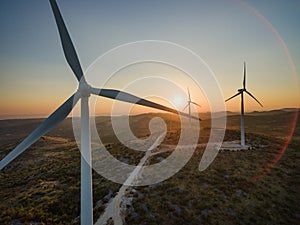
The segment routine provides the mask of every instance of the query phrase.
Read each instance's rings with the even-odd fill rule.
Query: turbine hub
[[[246,90],[244,89],[238,89],[238,93],[239,91],[240,93]]]
[[[81,97],[89,97],[91,93],[91,86],[85,81],[80,81],[78,89],[78,93],[79,92]]]

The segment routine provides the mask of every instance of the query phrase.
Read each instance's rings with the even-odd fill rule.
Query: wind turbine
[[[238,88],[238,93],[229,98],[224,102],[226,102],[234,98],[239,95],[241,95],[241,146],[245,146],[245,140],[244,123],[244,92],[248,94],[251,98],[252,97],[262,108],[263,106],[250,92],[246,90],[246,64],[244,61],[244,73],[243,84],[243,88],[239,89]]]
[[[198,120],[198,118],[176,110],[133,95],[122,91],[110,89],[100,89],[92,87],[86,82],[77,54],[66,27],[59,9],[55,0],[50,0],[51,5],[58,29],[65,57],[74,74],[79,82],[78,90],[68,99],[26,138],[17,146],[4,158],[0,162],[0,171],[13,160],[33,144],[41,137],[51,130],[64,120],[72,110],[76,103],[81,99],[81,170],[81,225],[89,225],[93,224],[92,180],[91,155],[91,140],[90,133],[89,110],[89,98],[91,94],[97,95],[108,98],[158,109]]]
[[[191,97],[190,92],[188,87],[187,89],[188,94],[188,98],[187,105],[184,107],[183,112],[188,106],[189,112],[190,117],[191,115],[191,104],[197,105],[198,107],[202,107],[200,105],[196,103],[191,100]]]

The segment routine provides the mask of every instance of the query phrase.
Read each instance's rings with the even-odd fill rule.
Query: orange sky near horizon
[[[52,81],[51,83],[36,79],[35,82],[16,82],[17,86],[10,94],[5,93],[3,89],[0,92],[0,117],[13,116],[19,117],[34,116],[45,116],[49,115],[55,110],[68,98],[75,92],[77,87],[76,80],[71,82],[67,81],[58,82]],[[124,91],[140,96],[157,103],[166,105],[172,108],[176,108],[181,111],[186,106],[188,98],[186,88],[189,87],[192,100],[201,105],[201,108],[195,107],[191,110],[194,112],[210,112],[210,105],[200,87],[192,80],[181,73],[175,68],[171,68],[167,65],[156,65],[149,63],[143,63],[139,65],[135,65],[120,71],[111,78],[106,84],[106,88],[125,89],[128,82],[126,79],[121,79],[118,77],[126,77],[127,72],[131,75],[129,79],[135,80],[139,75],[133,75],[135,70],[141,72],[145,66],[145,71],[151,67],[159,76],[160,70],[163,74],[170,73],[170,82],[180,87],[181,93],[171,87],[157,87],[154,91],[157,97],[141,96],[148,86],[152,87],[159,86],[155,84],[156,81],[152,84],[146,80],[146,84],[134,83],[132,88]],[[252,80],[252,76],[248,75],[247,83],[248,89],[252,94],[260,100],[264,107],[262,108],[249,96],[245,96],[245,112],[258,111],[265,111],[284,108],[299,108],[299,103],[298,97],[299,91],[297,85],[297,78],[291,76],[274,83],[268,83],[267,79],[261,78],[262,82],[258,83]],[[222,85],[223,81],[223,77],[217,81],[222,89],[224,100],[232,96],[237,93],[237,89],[241,87],[241,72],[236,80],[232,79],[231,85]],[[111,113],[112,106],[118,101],[101,97],[97,97],[97,101],[95,115],[107,114]],[[138,114],[152,112],[159,112],[159,110],[155,110],[142,106],[133,106],[127,103],[117,104],[119,110],[116,114],[122,114],[126,112],[125,107],[133,107],[132,114]],[[240,98],[239,96],[225,103],[227,111],[240,112]],[[168,98],[163,101],[158,97],[168,91]],[[73,78],[71,72],[65,69],[64,76]],[[66,86],[65,83],[71,83]],[[188,112],[186,108],[184,112]]]
[[[32,97],[29,93],[22,95],[18,101],[12,97],[1,99],[0,104],[1,105],[0,112],[0,117],[10,116],[25,117],[30,115],[45,116],[49,115],[59,107],[69,96],[61,97],[54,97],[52,93],[50,96],[43,94],[38,96],[34,94]],[[266,111],[285,108],[299,108],[299,104],[297,104],[296,99],[286,94],[280,94],[277,96],[273,96],[261,95],[264,97],[260,97],[257,93],[253,92],[256,97],[261,101],[264,106],[262,109],[251,97],[247,96],[245,98],[245,112],[258,111]],[[103,114],[108,115],[112,112],[112,108],[115,103],[115,100],[98,97],[95,113],[97,115]],[[128,103],[121,103],[128,107],[132,107],[131,113],[135,114],[139,114],[151,112],[162,112],[162,111]],[[226,103],[226,111],[240,112],[240,98],[239,96]],[[192,108],[192,112],[209,112],[210,110],[208,102],[194,97],[195,101],[201,105],[201,108],[195,107]],[[173,108],[171,104],[158,98],[145,98],[147,99],[167,106]],[[182,97],[178,103],[178,109],[182,111],[186,103],[187,98]],[[116,114],[121,114],[126,112],[126,110],[121,110]],[[226,97],[230,97],[237,91],[233,90],[232,94]],[[184,112],[188,112],[186,108]],[[193,97],[193,92],[190,93]],[[76,104],[79,105],[80,101]]]

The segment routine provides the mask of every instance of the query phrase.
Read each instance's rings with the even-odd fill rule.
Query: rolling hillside
[[[291,129],[295,111],[279,110],[268,112],[256,112],[247,114],[245,119],[246,131],[246,141],[254,148],[248,151],[232,152],[220,152],[209,168],[203,172],[199,172],[198,167],[205,147],[199,146],[186,166],[175,175],[169,179],[154,185],[132,188],[128,194],[133,197],[124,214],[125,224],[221,224],[225,222],[229,224],[296,224],[300,222],[299,193],[300,123],[298,118],[296,129],[291,143],[282,156],[282,152]],[[62,124],[45,136],[3,170],[0,175],[0,224],[79,224],[80,204],[80,153],[74,140],[71,119],[66,119]],[[41,119],[30,119],[26,120],[0,120],[0,158],[2,158],[41,122]],[[113,132],[109,117],[96,117],[97,128],[101,131],[100,136],[104,144],[114,157],[124,162],[137,165],[145,153],[135,151],[124,146],[118,141]],[[148,122],[154,117],[160,116],[165,119],[168,128],[168,132],[163,144],[176,144],[178,140],[180,125],[177,117],[166,114],[143,114],[130,117],[130,124],[134,134],[140,138],[148,137],[149,133]],[[95,221],[103,213],[107,204],[118,192],[121,185],[114,183],[93,172],[94,213]],[[239,115],[228,116],[225,140],[239,140]],[[205,143],[209,135],[210,119],[201,122],[201,136],[198,143]],[[166,152],[155,155],[148,160],[148,164],[155,163],[169,156],[173,152]]]

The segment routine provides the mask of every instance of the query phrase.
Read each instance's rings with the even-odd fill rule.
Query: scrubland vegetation
[[[246,142],[252,146],[251,150],[234,152],[224,151],[220,152],[209,168],[202,172],[197,169],[205,147],[199,146],[190,161],[179,172],[169,179],[157,184],[140,187],[134,187],[132,191],[133,199],[125,214],[125,223],[130,224],[263,224],[297,224],[300,220],[299,194],[300,148],[300,125],[298,120],[293,139],[287,149],[283,151],[293,120],[294,112],[286,111],[274,111],[262,113],[257,112],[246,115]],[[71,120],[67,119],[58,127],[42,138],[3,170],[0,174],[0,224],[79,224],[80,206],[80,153],[73,136]],[[0,158],[2,158],[20,142],[41,120],[23,120],[0,121],[0,145]],[[109,117],[101,117],[96,120],[102,131],[100,136],[107,148],[114,157],[129,164],[136,165],[143,156],[143,152],[130,149],[122,145],[113,134]],[[94,213],[95,221],[103,212],[106,205],[117,193],[121,185],[110,181],[93,172]],[[144,114],[130,118],[132,129],[136,136],[143,138],[149,135],[148,122],[157,114]],[[180,126],[176,117],[171,117],[167,114],[161,114],[168,126],[168,132],[163,144],[170,145],[177,144]],[[239,140],[239,115],[232,115],[228,117],[225,141]],[[201,136],[198,143],[204,143],[208,140],[210,129],[210,120],[203,115],[204,119],[201,125]],[[155,163],[168,156],[172,152],[165,152],[149,158],[148,163]]]

